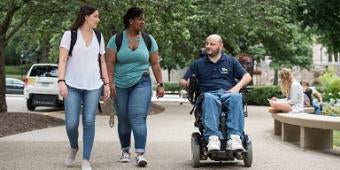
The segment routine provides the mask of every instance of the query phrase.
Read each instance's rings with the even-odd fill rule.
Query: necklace
[[[137,38],[132,38],[128,39],[128,42],[139,42],[140,38],[139,37]]]

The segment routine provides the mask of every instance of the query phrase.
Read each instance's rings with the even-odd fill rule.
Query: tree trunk
[[[41,41],[41,56],[38,57],[41,59],[38,59],[40,63],[48,63],[49,61],[49,56],[50,46],[49,37],[44,37]]]
[[[171,70],[173,69],[169,68],[168,71],[168,82],[170,82],[171,78],[170,74],[171,76]]]
[[[4,42],[5,42],[3,37],[1,37],[0,42],[0,113],[7,112],[6,96],[5,91],[6,91],[5,80],[5,61],[4,50],[5,46]]]
[[[273,85],[278,85],[278,69],[274,69],[274,78]]]

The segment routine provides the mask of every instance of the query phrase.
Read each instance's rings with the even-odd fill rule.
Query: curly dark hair
[[[135,19],[134,18],[142,16],[144,14],[144,10],[141,8],[136,7],[132,7],[128,9],[126,13],[123,17],[123,23],[125,27],[126,30],[128,28],[130,24],[129,20],[131,19]]]

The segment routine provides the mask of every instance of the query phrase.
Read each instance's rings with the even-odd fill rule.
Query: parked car
[[[50,64],[35,64],[31,66],[24,81],[25,82],[24,95],[26,99],[26,105],[29,110],[33,110],[38,106],[63,107],[63,98],[59,94],[57,79],[57,71],[58,67],[57,64]]]
[[[24,82],[18,79],[12,78],[7,78],[5,79],[6,83],[6,94],[23,94],[24,86]]]

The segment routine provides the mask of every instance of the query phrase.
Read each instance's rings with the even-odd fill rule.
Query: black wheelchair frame
[[[207,142],[203,135],[204,133],[204,129],[202,119],[202,109],[201,105],[203,100],[203,94],[200,94],[198,80],[194,74],[190,79],[188,89],[188,99],[193,106],[192,111],[191,109],[190,114],[194,114],[195,118],[194,126],[198,128],[200,132],[193,132],[191,139],[192,161],[192,165],[196,168],[200,166],[200,160],[206,160],[209,158],[216,161],[232,161],[236,159],[243,160],[245,167],[251,167],[252,163],[252,144],[247,134],[243,132],[243,136],[241,136],[242,143],[245,150],[243,151],[232,151],[226,149],[227,139],[227,130],[226,123],[228,111],[227,108],[222,106],[222,111],[220,119],[219,128],[224,138],[221,142],[221,149],[218,151],[208,151],[207,147]],[[243,97],[244,112],[244,116],[247,117],[248,115],[247,106],[245,98],[246,88],[244,88],[240,91]]]

